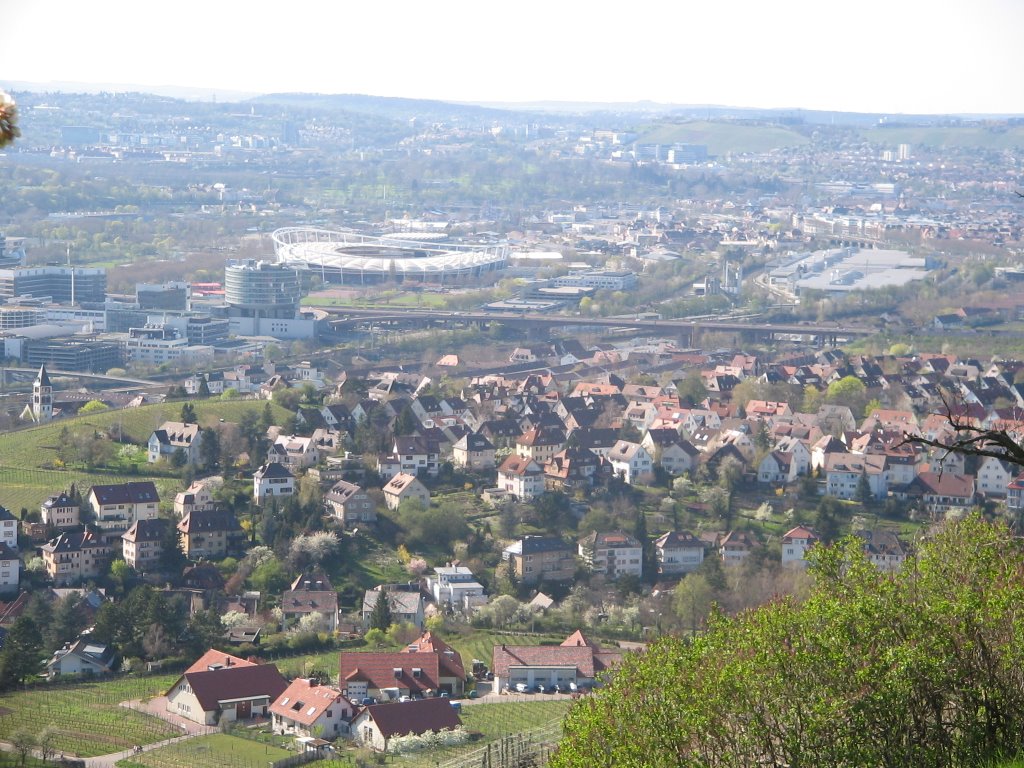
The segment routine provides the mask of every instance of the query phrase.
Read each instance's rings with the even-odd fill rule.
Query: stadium
[[[508,245],[460,245],[443,242],[445,236],[399,234],[377,237],[352,232],[301,227],[289,227],[273,231],[272,238],[278,263],[318,275],[326,283],[354,285],[369,285],[386,282],[456,283],[478,277],[487,273],[505,269],[509,258]]]

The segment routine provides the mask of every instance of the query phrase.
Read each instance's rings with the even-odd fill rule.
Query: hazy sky
[[[1023,0],[628,0],[624,2],[554,0],[501,3],[485,0],[282,0],[278,2],[223,0],[0,0],[0,89],[15,81],[171,85],[265,93],[287,91],[351,93],[467,101],[629,101],[886,112],[1024,112]]]

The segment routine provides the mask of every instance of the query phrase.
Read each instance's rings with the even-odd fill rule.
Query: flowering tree
[[[4,91],[0,91],[0,148],[12,143],[20,134],[17,124],[17,110],[16,105],[12,97]]]

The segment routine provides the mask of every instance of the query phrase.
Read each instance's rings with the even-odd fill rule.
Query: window
[[[412,673],[413,673],[413,677],[418,679],[422,677],[422,669],[420,668],[413,668]]]
[[[396,679],[400,679],[402,676],[402,669],[400,668],[393,668],[393,674]]]

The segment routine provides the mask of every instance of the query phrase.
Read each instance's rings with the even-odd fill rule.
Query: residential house
[[[3,544],[16,551],[18,550],[18,519],[8,510],[4,507],[0,505],[0,544]]]
[[[541,466],[547,463],[565,444],[566,435],[562,429],[552,426],[529,429],[516,439],[516,454],[521,457],[531,459]]]
[[[797,437],[790,435],[778,437],[773,450],[790,455],[791,470],[798,476],[806,475],[811,471],[812,461],[811,452],[806,443]]]
[[[316,441],[311,437],[306,437],[291,435],[279,435],[271,446],[268,455],[268,462],[282,463],[294,472],[314,465],[319,463],[321,455]]]
[[[872,499],[884,499],[888,493],[888,479],[886,471],[886,456],[874,454],[859,455],[849,454],[827,454],[824,470],[826,479],[825,494],[839,499],[857,500],[862,479],[866,480]]]
[[[622,655],[620,651],[606,651],[577,630],[558,646],[528,646],[494,645],[491,668],[494,675],[494,690],[500,690],[504,686],[513,691],[518,684],[524,684],[528,690],[534,690],[537,685],[549,686],[557,685],[567,690],[598,685],[604,674],[621,661]]]
[[[269,707],[274,733],[311,738],[321,738],[330,741],[349,734],[351,720],[354,714],[354,707],[340,689],[330,685],[322,685],[310,679],[296,678]]]
[[[96,641],[85,635],[55,651],[51,658],[45,664],[46,677],[50,679],[74,675],[85,677],[107,675],[113,671],[116,659],[116,653],[113,647]]]
[[[468,433],[454,443],[452,450],[454,467],[476,471],[493,469],[495,465],[495,447],[483,433]]]
[[[655,540],[654,545],[659,575],[667,576],[690,573],[697,570],[703,562],[705,550],[704,542],[688,532],[669,531]]]
[[[155,519],[158,515],[160,498],[153,481],[143,481],[112,485],[93,485],[87,495],[88,502],[95,515],[95,524],[101,531],[103,535],[112,540],[118,538],[136,521],[146,519]]]
[[[408,648],[400,652],[341,652],[339,659],[339,684],[350,698],[357,701],[367,697],[379,700],[397,699],[401,696],[431,696],[441,691],[439,655],[428,649],[409,652]]]
[[[323,406],[320,410],[321,415],[329,428],[340,432],[352,434],[354,432],[356,421],[348,407],[343,404],[337,404],[327,405]]]
[[[74,486],[72,486],[70,491],[62,491],[46,499],[40,507],[41,519],[44,524],[60,529],[75,528],[81,524],[80,505],[76,502]]]
[[[440,691],[456,696],[462,696],[465,691],[466,671],[460,654],[450,646],[430,631],[426,631],[417,639],[405,647],[401,652],[411,654],[426,652],[434,653],[439,658],[438,675],[438,686]]]
[[[112,553],[112,548],[102,536],[90,531],[76,533],[62,533],[56,538],[41,547],[45,570],[56,586],[64,586],[99,577],[106,570],[106,566]]]
[[[757,478],[759,483],[782,485],[792,482],[797,478],[796,464],[793,460],[793,455],[776,450],[766,454],[757,467]]]
[[[430,491],[414,475],[401,472],[385,484],[383,490],[385,502],[388,509],[393,510],[398,509],[402,502],[407,500],[415,502],[425,509],[430,508]]]
[[[362,710],[352,722],[351,731],[355,740],[367,748],[382,752],[387,752],[389,741],[398,736],[415,735],[455,729],[461,726],[461,718],[447,699],[433,698],[395,703],[372,705]]]
[[[820,537],[812,529],[802,526],[798,526],[791,529],[782,537],[781,546],[781,564],[806,567],[807,563],[805,556],[808,550],[820,541]]]
[[[421,473],[425,473],[432,477],[437,477],[440,465],[440,449],[437,442],[417,436],[400,436],[395,438],[392,453],[399,461],[401,472],[415,476]]]
[[[863,540],[864,551],[869,561],[881,570],[896,570],[901,567],[906,559],[907,554],[906,549],[893,531],[879,530],[859,530],[854,533]]]
[[[1006,496],[1006,505],[1009,510],[1017,510],[1024,509],[1024,474],[1019,474],[1007,485]]]
[[[649,481],[653,474],[653,461],[651,456],[641,444],[623,440],[619,440],[612,449],[608,456],[613,474],[628,484],[632,484]]]
[[[601,459],[590,450],[577,446],[570,446],[555,454],[544,467],[545,489],[570,493],[594,487],[601,465]]]
[[[243,548],[246,536],[233,512],[227,509],[194,510],[176,524],[182,551],[189,560],[208,559],[220,559]]]
[[[924,509],[934,515],[942,515],[952,510],[967,511],[974,505],[976,490],[974,476],[949,473],[921,472],[906,490],[906,497],[911,499],[919,498]]]
[[[393,621],[397,623],[410,623],[419,628],[423,627],[425,604],[418,586],[400,585],[382,585],[365,591],[361,614],[364,628],[369,627],[369,622],[380,592],[386,592]]]
[[[21,563],[18,553],[5,544],[0,543],[0,593],[8,593],[17,591],[20,583],[20,567]]]
[[[1004,498],[1007,493],[1007,487],[1015,477],[1017,468],[1010,462],[993,457],[984,457],[979,460],[977,472],[977,492],[987,497]]]
[[[162,459],[170,460],[175,453],[180,451],[186,463],[195,465],[199,462],[202,437],[200,426],[195,423],[188,423],[167,421],[153,432],[148,441],[148,463],[154,463]]]
[[[471,570],[464,566],[446,566],[434,568],[434,573],[426,577],[426,587],[433,597],[436,604],[440,607],[449,607],[459,610],[468,610],[487,602],[485,590]]]
[[[725,564],[738,564],[743,562],[759,544],[749,532],[732,530],[718,540],[717,549],[719,555]]]
[[[267,717],[272,702],[277,700],[288,687],[288,682],[280,673],[275,665],[239,664],[230,655],[221,653],[227,663],[210,664],[204,669],[188,669],[167,691],[167,711],[197,723],[210,726]]]
[[[254,497],[257,504],[262,504],[271,499],[286,496],[292,496],[295,492],[295,477],[287,467],[279,463],[270,462],[261,466],[253,475]]]
[[[676,429],[669,428],[649,429],[642,439],[641,444],[652,458],[653,463],[660,465],[668,474],[677,475],[692,471],[696,466],[699,451],[688,441],[682,438]]]
[[[544,470],[535,460],[521,456],[517,454],[511,454],[505,459],[497,471],[497,484],[500,489],[505,491],[520,501],[529,501],[545,492],[545,481]]]
[[[578,547],[578,553],[585,564],[595,573],[602,573],[613,579],[618,579],[624,576],[634,576],[641,579],[643,575],[643,559],[642,544],[634,537],[621,531],[603,533],[595,532],[580,540]]]
[[[573,580],[576,569],[576,559],[572,548],[559,537],[529,535],[505,548],[502,554],[503,560],[512,560],[515,576],[523,584],[535,583],[542,580],[546,582],[567,582]]]
[[[180,518],[197,509],[202,510],[214,508],[215,504],[213,493],[216,487],[222,484],[223,480],[219,478],[207,478],[194,481],[186,490],[175,495],[174,504],[175,515]]]
[[[319,616],[322,630],[333,633],[338,626],[338,595],[324,574],[303,574],[294,580],[289,589],[283,593],[280,605],[286,625],[296,623],[306,616],[313,615]]]
[[[150,571],[158,566],[163,550],[162,543],[169,526],[169,521],[158,519],[137,520],[122,536],[122,554],[126,564],[139,573]]]
[[[376,504],[369,494],[358,485],[344,480],[339,480],[331,488],[325,496],[325,504],[328,511],[345,525],[374,522],[377,518]]]

